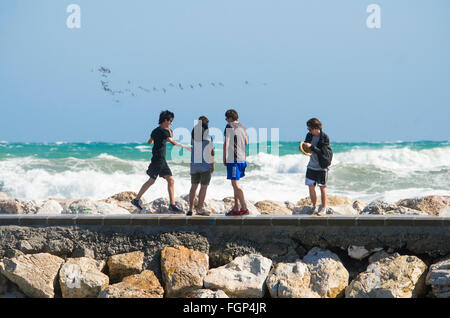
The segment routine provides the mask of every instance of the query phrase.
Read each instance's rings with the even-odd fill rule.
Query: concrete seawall
[[[226,217],[222,215],[206,217],[188,217],[181,215],[129,215],[125,216],[69,215],[48,216],[34,215],[1,215],[0,220],[0,258],[13,256],[16,250],[26,253],[46,252],[63,257],[70,257],[83,248],[92,250],[97,259],[105,259],[111,255],[139,250],[145,253],[144,267],[154,270],[159,278],[161,274],[159,269],[160,253],[165,246],[181,245],[208,253],[212,267],[224,265],[236,257],[249,253],[259,253],[276,261],[293,261],[304,256],[307,250],[313,247],[319,247],[329,249],[337,253],[349,269],[351,275],[355,275],[367,266],[367,260],[356,261],[348,257],[347,248],[351,246],[363,246],[368,249],[380,248],[391,249],[402,254],[418,255],[429,264],[450,253],[450,218],[435,217],[371,216],[346,217],[342,216],[319,217],[313,216],[269,216],[247,217]]]

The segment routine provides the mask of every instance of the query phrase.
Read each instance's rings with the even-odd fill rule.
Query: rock
[[[397,202],[397,205],[406,207],[412,209],[419,210],[425,212],[430,215],[439,216],[441,211],[450,205],[450,196],[439,196],[433,195],[431,196],[418,197],[414,198],[401,200]]]
[[[311,290],[311,274],[309,270],[308,265],[298,260],[296,263],[278,263],[272,271],[270,272],[266,282],[269,292],[272,298],[320,298],[320,295]]]
[[[254,204],[249,201],[250,200],[245,200],[246,202],[247,208],[249,211],[249,215],[253,215],[254,216],[259,215],[261,214]],[[235,203],[234,197],[227,197],[223,199],[223,201],[225,205],[225,211],[229,211],[230,210],[234,207],[234,203]]]
[[[380,200],[375,200],[368,204],[361,212],[361,214],[372,214],[379,215],[386,214],[385,212],[397,209],[399,207],[395,204],[393,204]]]
[[[361,260],[370,255],[370,251],[364,248],[366,247],[363,246],[349,246],[348,249],[348,254],[351,258],[359,260]]]
[[[433,295],[438,298],[450,298],[450,258],[441,261],[430,266],[429,272],[426,277],[426,284],[431,286]]]
[[[54,200],[46,200],[48,201],[44,201],[41,205],[39,205],[37,209],[36,214],[55,215],[60,215],[63,210],[62,206],[56,201]]]
[[[309,205],[297,205],[292,209],[292,213],[295,215],[311,215],[313,212],[312,207]]]
[[[229,298],[226,294],[226,293],[221,290],[213,291],[214,290],[204,289],[198,289],[185,296],[187,298]]]
[[[17,249],[22,252],[27,254],[35,251],[34,247],[26,240],[20,240],[17,245]]]
[[[223,214],[226,212],[225,203],[221,200],[214,199],[210,199],[206,198],[204,202],[203,209],[211,214]],[[189,207],[189,194],[186,194],[180,197],[187,202],[187,210]],[[194,201],[194,207],[197,208],[198,204],[198,192],[197,194]]]
[[[295,203],[289,201],[285,201],[284,203],[285,207],[292,211],[293,211],[295,207]]]
[[[292,211],[286,207],[284,203],[270,200],[264,200],[255,203],[255,206],[261,214],[265,215],[269,215],[273,214],[277,215],[281,214],[282,215],[292,215]]]
[[[73,249],[71,257],[74,258],[89,257],[87,258],[95,259],[95,255],[94,251],[88,248],[80,246],[77,247]]]
[[[165,285],[166,297],[180,297],[196,289],[201,289],[203,286],[203,280],[209,268],[209,258],[207,254],[180,246],[174,247],[165,247],[161,253],[161,267],[162,275]]]
[[[349,197],[341,196],[327,195],[327,204],[330,208],[331,206],[346,205],[352,205],[354,201],[350,198]],[[299,200],[296,204],[298,206],[302,206],[307,205],[305,206],[309,206],[313,205],[309,197],[305,197],[305,198]],[[317,204],[321,204],[321,197],[319,194],[317,197]]]
[[[391,256],[382,258],[377,261],[370,264],[367,268],[365,272],[359,274],[350,284],[346,289],[345,293],[347,298],[408,298],[421,296],[425,290],[425,276],[427,267],[425,263],[415,256],[400,255],[396,254]]]
[[[338,256],[330,251],[317,248],[312,248],[303,259],[303,262],[307,264],[311,275],[311,290],[317,293],[323,298],[334,298],[343,296],[346,288],[349,282],[349,274]]]
[[[140,273],[142,270],[144,259],[144,253],[140,251],[135,251],[137,252],[132,252],[110,256],[107,262],[109,272],[110,280],[113,282],[117,282],[121,281],[124,277]]]
[[[361,212],[367,205],[366,203],[362,201],[357,200],[353,202],[352,206],[356,211]]]
[[[62,257],[64,257],[68,256],[72,254],[74,242],[69,239],[65,238],[61,238],[59,239],[51,239],[46,242],[43,246],[42,251],[50,254],[55,255]]]
[[[121,192],[110,197],[105,200],[102,200],[102,202],[109,203],[115,205],[128,211],[131,213],[139,213],[142,211],[140,211],[133,205],[132,205],[130,201],[136,198],[137,194],[138,193],[132,192]],[[142,206],[146,205],[145,199],[141,199],[142,203],[141,202]]]
[[[145,213],[165,214],[167,213],[174,214],[176,213],[169,210],[169,206],[170,202],[168,198],[158,198],[148,204],[148,208],[143,210],[148,211]],[[176,206],[183,211],[179,213],[182,214],[186,213],[189,207],[186,201],[179,197],[175,197],[175,206]]]
[[[50,200],[55,201],[59,203],[63,209],[63,211],[69,207],[72,202],[77,201],[79,200],[77,199],[66,199],[52,198],[47,199]]]
[[[352,205],[346,204],[348,205],[336,205],[329,208],[328,209],[328,213],[326,214],[337,215],[356,215],[360,213],[358,211],[354,209]]]
[[[9,199],[11,200],[6,200],[0,201],[0,214],[32,214],[36,213],[37,209],[35,201],[24,201],[15,199],[13,200]]]
[[[4,258],[3,263],[0,263],[0,272],[11,281],[17,285],[23,293],[30,297],[39,298],[54,298],[54,289],[58,273],[61,266],[64,262],[62,258],[45,253],[40,253],[38,254],[33,254],[23,255],[12,259]]]
[[[71,203],[67,208],[63,210],[62,214],[100,214],[104,215],[121,214],[129,214],[131,213],[124,209],[110,203],[88,200],[76,200]]]
[[[439,216],[442,217],[450,217],[450,206],[446,206],[448,207],[445,207],[439,211]]]
[[[8,258],[15,258],[25,254],[23,252],[17,249],[9,248],[5,250],[5,254],[4,256]]]
[[[8,200],[8,195],[4,192],[0,192],[0,201],[7,200]]]
[[[253,298],[260,298],[264,296],[264,283],[269,273],[272,264],[271,260],[260,255],[256,254],[249,254],[244,256],[238,257],[228,264],[227,265],[209,270],[204,280],[204,286],[208,289],[221,289],[230,297]]]
[[[108,286],[99,294],[98,298],[163,298],[164,290],[161,285],[158,279],[153,272],[149,270],[146,270],[141,273],[125,277],[122,282],[112,285]]]
[[[387,211],[381,214],[390,215],[419,215],[425,216],[429,215],[425,212],[418,210],[408,208],[401,206],[400,206],[393,210]]]
[[[376,262],[384,258],[389,257],[396,257],[400,255],[398,253],[392,254],[385,252],[387,251],[381,250],[371,255],[368,260],[369,262],[369,264]]]
[[[9,281],[6,277],[1,274],[0,275],[0,299],[5,298],[24,298],[26,297],[19,289],[16,285]]]
[[[59,280],[63,299],[64,298],[95,298],[109,283],[109,277],[101,272],[105,266],[105,261],[97,261],[93,259],[85,257],[80,258],[69,258],[61,268],[59,274]]]

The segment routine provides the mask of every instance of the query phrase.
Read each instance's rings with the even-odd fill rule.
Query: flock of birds
[[[212,82],[208,83],[204,83],[190,84],[184,85],[181,83],[170,83],[165,87],[158,88],[154,86],[152,89],[141,86],[136,87],[143,92],[147,93],[151,93],[153,92],[166,94],[170,89],[174,89],[182,91],[186,89],[191,89],[211,87],[216,88],[226,86],[221,82]],[[100,81],[102,89],[107,93],[113,96],[129,94],[130,96],[135,97],[137,96],[135,87],[133,90],[132,81],[128,79],[128,87],[121,89],[114,89],[110,87],[109,79],[112,73],[110,69],[102,66],[103,67],[98,68],[97,71],[101,74],[102,79]],[[250,85],[249,80],[244,81],[244,85]],[[120,103],[119,99],[115,98],[113,102]],[[267,86],[268,84],[264,82],[260,85]],[[95,68],[90,71],[95,72]]]

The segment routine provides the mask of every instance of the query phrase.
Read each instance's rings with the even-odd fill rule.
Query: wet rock
[[[179,297],[196,289],[201,289],[203,286],[203,280],[209,268],[209,258],[207,254],[180,246],[174,247],[167,247],[162,250],[161,255],[161,268],[167,297]]]
[[[110,279],[112,282],[116,282],[121,281],[124,277],[140,273],[142,270],[144,259],[144,253],[140,251],[126,253],[110,256],[107,262],[109,273]]]
[[[142,271],[142,273],[128,276],[124,278],[122,282],[112,285],[107,286],[106,288],[102,290],[98,296],[98,298],[163,298],[164,291],[158,279],[153,272],[149,270]]]
[[[426,277],[426,284],[431,286],[433,295],[438,298],[450,298],[450,258],[441,261],[430,266],[429,272]]]
[[[260,255],[256,254],[251,254],[239,257],[238,257],[228,264],[218,268],[210,269],[207,274],[204,280],[204,286],[208,289],[221,289],[230,297],[255,298],[260,298],[264,296],[264,283],[269,273],[272,264],[271,260]]]
[[[85,257],[80,258],[69,258],[62,266],[59,273],[59,280],[63,298],[96,298],[101,291],[109,285],[109,277],[101,272],[105,266],[105,261],[97,261],[93,259]]]
[[[350,284],[347,288],[345,293],[347,298],[408,298],[421,296],[425,290],[425,276],[427,267],[425,263],[415,256],[410,256],[406,255],[402,256],[396,255],[382,258],[377,261],[370,264],[365,272],[359,274]]]
[[[37,298],[53,298],[56,279],[60,268],[64,261],[62,258],[45,253],[41,253],[37,254],[32,254],[24,255],[11,259],[5,258],[1,264],[0,262],[0,272],[11,281],[17,285],[27,296]]]

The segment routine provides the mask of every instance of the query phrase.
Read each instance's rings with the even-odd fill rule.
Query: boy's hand
[[[311,147],[311,144],[309,143],[304,143],[305,146],[309,148]]]
[[[214,165],[211,165],[210,172],[212,175],[214,172]]]

